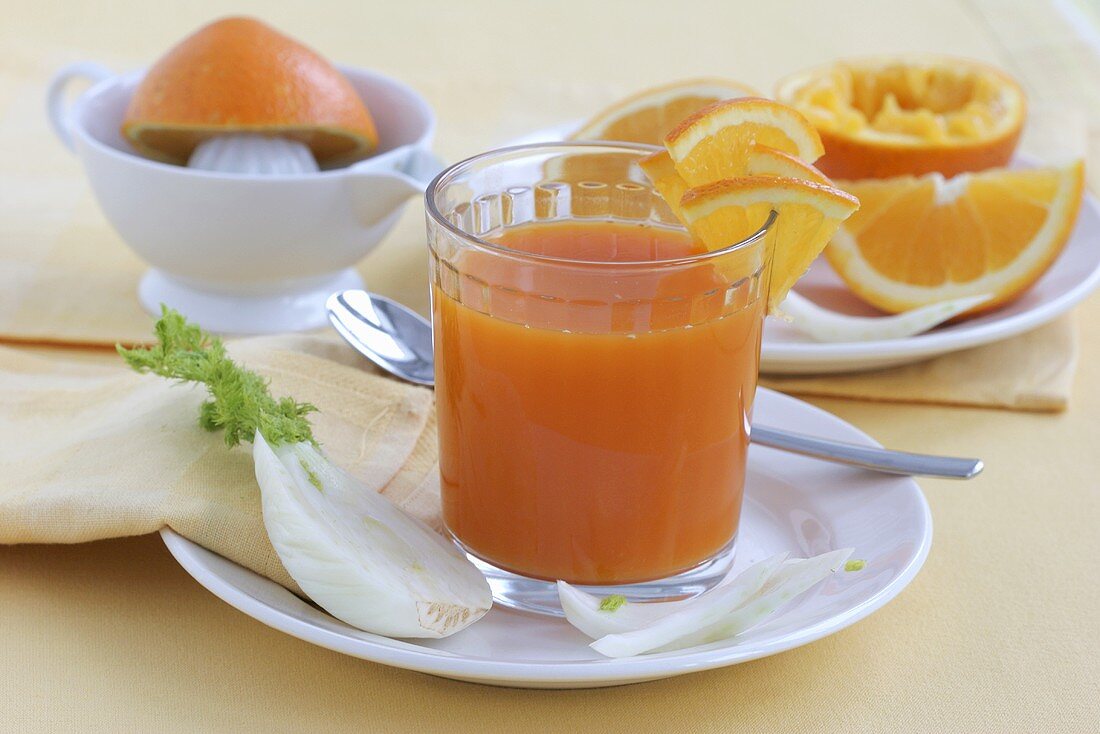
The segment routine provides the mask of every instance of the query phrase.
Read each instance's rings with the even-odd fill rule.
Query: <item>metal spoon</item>
[[[331,323],[349,344],[380,367],[396,376],[419,385],[434,386],[434,360],[431,324],[417,313],[388,298],[360,290],[348,290],[331,295],[327,302],[328,315]],[[918,475],[962,479],[972,478],[983,470],[983,462],[977,459],[945,457],[902,452],[835,441],[753,424],[750,439],[753,443],[823,460],[891,474]]]

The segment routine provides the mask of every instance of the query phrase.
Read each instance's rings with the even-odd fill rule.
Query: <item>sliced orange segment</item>
[[[1067,166],[1019,170],[997,170],[961,175],[948,180],[937,174],[842,183],[843,188],[858,196],[863,206],[836,234],[825,253],[831,265],[852,290],[869,303],[887,312],[899,312],[950,299],[987,294],[994,297],[979,308],[984,311],[1014,298],[1036,281],[1059,255],[1070,235],[1081,204],[1084,181],[1084,165],[1079,162]]]
[[[639,164],[650,180],[659,194],[669,206],[679,219],[683,219],[680,210],[680,201],[689,188],[687,184],[676,170],[667,150],[661,150],[642,159]]]
[[[714,78],[704,78],[681,81],[647,89],[620,101],[596,114],[570,137],[579,140],[612,140],[659,145],[667,133],[684,118],[702,108],[719,100],[747,96],[759,96],[758,92],[745,85],[729,80]]]
[[[778,176],[805,180],[832,186],[832,181],[814,166],[790,154],[762,145],[755,145],[749,152],[745,173],[749,175]]]
[[[684,120],[665,137],[665,144],[679,174],[692,187],[744,174],[751,150],[755,145],[763,145],[797,157],[810,164],[824,153],[820,138],[812,125],[796,110],[769,100],[757,98],[743,98],[723,101],[702,109]]]
[[[748,155],[744,175],[777,176],[800,179],[832,186],[831,181],[813,166],[793,156],[771,148],[757,145],[751,148]],[[662,150],[648,156],[640,161],[640,166],[647,175],[660,195],[680,219],[679,202],[690,187],[679,174],[667,150]]]
[[[713,251],[744,240],[765,224],[771,211],[777,211],[778,219],[769,231],[767,259],[771,263],[768,308],[773,311],[826,245],[843,221],[860,207],[855,197],[835,188],[810,181],[782,177],[748,176],[716,182],[689,190],[681,200],[682,215],[693,235]]]
[[[845,60],[790,76],[777,86],[777,99],[798,109],[819,129],[827,153],[818,166],[830,176],[849,179],[876,178],[937,172],[948,176],[1005,165],[1010,161],[1020,135],[1026,113],[1025,96],[1019,84],[1003,72],[979,62],[940,56],[918,55]]]

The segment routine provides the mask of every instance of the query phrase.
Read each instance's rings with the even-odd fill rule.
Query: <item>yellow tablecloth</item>
[[[447,681],[343,657],[274,632],[213,598],[176,566],[156,537],[71,546],[0,547],[0,645],[6,664],[0,685],[0,731],[212,731],[964,731],[1100,731],[1100,589],[1093,559],[1100,536],[1100,454],[1095,447],[1100,409],[1100,300],[1080,307],[1081,353],[1073,403],[1065,414],[1047,415],[821,400],[814,401],[892,446],[982,456],[989,469],[972,484],[922,481],[932,507],[937,533],[926,568],[897,600],[853,628],[798,650],[733,668],[612,690],[544,692],[503,690]],[[450,137],[447,126],[464,125],[485,146],[540,124],[582,116],[606,99],[658,80],[708,74],[730,75],[765,88],[786,72],[842,54],[924,50],[969,55],[1008,65],[1037,91],[1048,91],[1032,59],[1090,51],[1089,11],[1069,0],[1049,4],[982,1],[685,3],[583,2],[358,3],[336,0],[292,5],[239,1],[234,10],[258,14],[336,59],[393,73],[417,85],[442,114],[438,150],[451,161],[469,152],[470,137]],[[43,89],[51,67],[83,57],[124,68],[150,58],[221,10],[215,2],[160,5],[129,1],[110,4],[70,0],[7,6],[0,32],[12,64],[38,58]],[[368,285],[422,307],[425,299],[420,213],[411,206],[397,231],[366,262]],[[25,112],[0,122],[6,145],[41,144],[46,122]],[[1097,79],[1058,78],[1049,91],[1095,99]],[[0,207],[18,204],[24,180],[0,180]],[[43,159],[42,167],[77,166],[59,147]],[[102,353],[48,351],[62,359],[107,359]]]

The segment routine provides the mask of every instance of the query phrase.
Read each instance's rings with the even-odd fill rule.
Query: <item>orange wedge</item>
[[[692,233],[711,250],[720,249],[746,239],[764,225],[773,209],[779,217],[769,231],[767,260],[771,263],[768,308],[773,311],[822,250],[844,221],[859,208],[859,201],[853,196],[833,187],[811,181],[783,177],[745,176],[690,189],[679,202],[682,216]]]
[[[778,176],[816,182],[832,186],[832,181],[814,166],[790,154],[762,145],[755,145],[749,152],[745,171],[747,175]]]
[[[779,176],[815,182],[831,186],[832,182],[827,177],[814,167],[789,154],[761,145],[754,145],[748,152],[744,174],[758,176]],[[677,171],[667,150],[662,150],[648,156],[640,161],[640,166],[647,175],[657,191],[677,216],[681,218],[679,202],[690,187]]]
[[[570,137],[579,140],[612,140],[659,145],[665,136],[673,127],[690,114],[719,100],[745,96],[759,96],[758,92],[738,82],[714,78],[705,78],[681,81],[647,89],[620,101],[595,115]]]
[[[744,174],[753,145],[762,145],[792,155],[808,163],[815,161],[824,151],[820,138],[813,126],[796,110],[769,100],[757,98],[740,98],[717,103],[701,110],[684,120],[665,137],[665,145],[680,176],[693,187]]]
[[[1012,157],[1026,117],[1026,100],[1020,85],[1005,73],[979,62],[939,56],[896,56],[841,61],[788,77],[777,86],[777,99],[798,108],[818,129],[827,151],[818,166],[830,176],[848,179],[877,178],[938,172],[946,176],[1006,165]]]
[[[833,233],[860,205],[856,198],[830,185],[829,180],[809,163],[821,153],[821,143],[814,128],[794,110],[766,100],[748,98],[718,103],[687,119],[666,137],[666,150],[650,155],[639,163],[660,194],[697,239],[714,251],[747,239],[765,224],[773,210],[778,218],[768,232],[764,262],[770,263],[769,310],[774,310],[825,247]]]
[[[676,170],[667,150],[661,150],[642,159],[639,164],[660,196],[669,206],[677,217],[683,220],[680,210],[680,201],[689,188],[687,183]]]
[[[859,197],[863,207],[836,234],[825,253],[831,265],[853,291],[869,303],[887,312],[898,312],[950,299],[987,294],[993,297],[979,308],[986,310],[1013,299],[1035,282],[1058,256],[1070,235],[1082,201],[1084,166],[1079,162],[1067,166],[1019,170],[997,170],[960,175],[948,181],[938,174],[843,183],[844,188]]]

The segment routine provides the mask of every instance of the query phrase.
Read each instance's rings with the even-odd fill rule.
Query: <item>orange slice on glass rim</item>
[[[773,210],[779,215],[768,236],[770,271],[768,310],[772,312],[823,249],[844,221],[859,208],[859,201],[852,195],[828,185],[794,178],[763,176],[743,176],[689,189],[681,199],[680,212],[691,233],[713,251],[748,238],[764,224]]]
[[[841,223],[859,207],[858,199],[832,186],[828,179],[810,164],[821,152],[821,142],[812,126],[795,111],[767,100],[741,99],[719,103],[685,120],[666,139],[666,149],[642,160],[641,166],[660,194],[697,239],[713,251],[750,237],[766,223],[772,211],[777,213],[776,224],[768,231],[766,261],[770,264],[769,311],[773,311],[822,250]]]
[[[787,153],[762,145],[755,145],[748,151],[744,175],[761,176],[779,176],[804,180],[832,186],[832,181],[813,166]],[[660,195],[679,217],[679,202],[690,187],[677,171],[667,150],[663,150],[641,159],[640,165]]]
[[[793,178],[829,185],[833,185],[831,180],[813,165],[807,163],[793,155],[762,145],[754,145],[750,150],[746,165],[746,175],[777,176]]]
[[[698,186],[745,174],[752,148],[758,144],[793,156],[811,164],[825,152],[820,137],[810,122],[793,108],[762,98],[740,98],[720,102],[700,110],[684,120],[665,137],[665,145],[678,173],[691,186]]]

